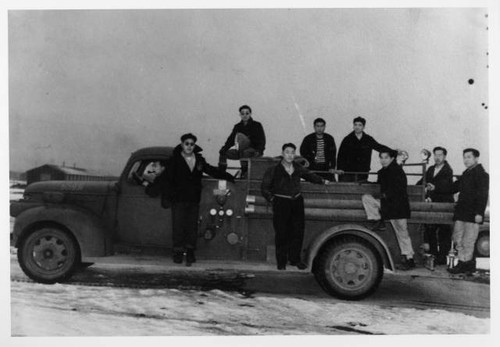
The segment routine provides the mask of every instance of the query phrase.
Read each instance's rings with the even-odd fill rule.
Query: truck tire
[[[343,237],[327,245],[318,256],[314,274],[316,279],[321,287],[329,294],[340,299],[353,300],[358,300],[366,297],[374,292],[377,288],[383,276],[383,264],[380,256],[375,249],[366,241],[353,237]]]
[[[52,226],[43,226],[36,229],[21,240],[17,254],[19,263],[23,271],[28,277],[37,282],[50,284],[67,280],[78,266],[80,262],[80,258],[79,249],[76,240],[67,232],[58,227]]]
[[[475,256],[478,257],[490,257],[490,240],[489,231],[483,231],[479,233],[479,235],[475,244]]]

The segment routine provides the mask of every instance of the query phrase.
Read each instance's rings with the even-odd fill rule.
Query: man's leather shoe
[[[188,249],[186,253],[186,266],[191,266],[191,264],[196,262],[196,259],[194,254],[194,250],[190,249]]]
[[[413,258],[408,259],[404,256],[403,255],[401,264],[400,264],[395,267],[399,270],[403,271],[407,271],[411,269],[416,267],[415,263]]]
[[[293,261],[295,262],[290,261],[289,264],[292,266],[296,266],[299,270],[303,270],[307,268],[307,265],[304,263],[300,261]]]
[[[174,263],[180,264],[181,262],[182,264],[183,258],[183,253],[181,252],[175,252],[173,255],[173,259]]]

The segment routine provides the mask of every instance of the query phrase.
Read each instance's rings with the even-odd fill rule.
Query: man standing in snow
[[[452,238],[458,253],[458,257],[459,261],[456,267],[447,270],[451,273],[455,274],[475,271],[476,267],[475,259],[473,259],[474,247],[479,231],[479,225],[483,223],[485,211],[488,199],[489,189],[489,176],[484,169],[481,164],[478,163],[480,154],[478,150],[472,148],[468,148],[463,151],[463,159],[466,169],[458,180],[453,185],[453,193],[459,193],[459,197],[455,206],[454,219],[455,223]]]
[[[273,224],[275,231],[275,239],[277,266],[278,270],[285,270],[287,262],[301,270],[305,269],[306,265],[301,260],[301,254],[305,223],[304,208],[304,200],[301,194],[301,178],[313,183],[320,184],[329,184],[329,181],[311,172],[294,161],[295,156],[296,146],[292,143],[287,143],[282,146],[282,159],[278,165],[274,165],[265,172],[261,186],[262,195],[273,205]]]
[[[453,180],[453,171],[446,160],[447,150],[442,147],[435,147],[433,150],[435,164],[428,169],[425,175],[426,183],[425,192],[426,190],[426,201],[433,202],[444,202],[453,203],[454,201],[452,190]],[[430,248],[429,253],[435,256],[437,265],[441,265],[446,264],[446,257],[451,247],[451,226],[446,224],[430,224],[425,226],[424,240],[428,243]],[[423,177],[415,184],[423,185]]]
[[[402,258],[402,263],[399,269],[404,270],[408,270],[415,267],[413,257],[414,253],[407,226],[407,221],[411,215],[407,190],[407,178],[402,168],[396,161],[397,152],[393,150],[382,150],[379,154],[380,162],[383,168],[378,171],[378,179],[377,183],[380,184],[380,200],[374,198],[372,195],[366,194],[362,196],[362,201],[367,215],[367,219],[375,222],[374,231],[385,230],[384,220],[390,220],[400,247]]]
[[[167,200],[171,202],[172,212],[173,262],[178,263],[183,263],[184,252],[186,252],[186,266],[191,266],[192,263],[196,262],[195,253],[197,241],[198,229],[199,207],[201,198],[202,184],[201,180],[204,173],[215,178],[227,180],[234,183],[234,178],[230,174],[220,171],[215,167],[208,164],[201,154],[202,149],[196,145],[197,137],[190,133],[182,135],[180,144],[174,149],[173,154],[166,166],[166,170],[157,178],[153,184],[158,186],[161,191],[162,199],[167,195]],[[152,192],[156,191],[153,187],[148,190]]]

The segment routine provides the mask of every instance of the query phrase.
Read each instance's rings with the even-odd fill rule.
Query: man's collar
[[[465,170],[468,171],[474,168],[480,164],[478,163],[475,164],[470,167]]]

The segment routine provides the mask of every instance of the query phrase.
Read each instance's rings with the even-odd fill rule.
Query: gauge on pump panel
[[[215,216],[217,214],[217,210],[215,208],[211,208],[213,209],[210,209],[209,213],[211,214],[209,215]]]
[[[230,245],[235,245],[239,243],[239,237],[236,233],[232,232],[228,234],[227,233],[226,240]]]
[[[231,209],[227,209],[226,212],[225,212],[228,217],[232,216],[233,214],[233,210]]]
[[[224,210],[219,210],[218,214],[220,215],[218,216],[222,216],[220,217],[224,216]]]

